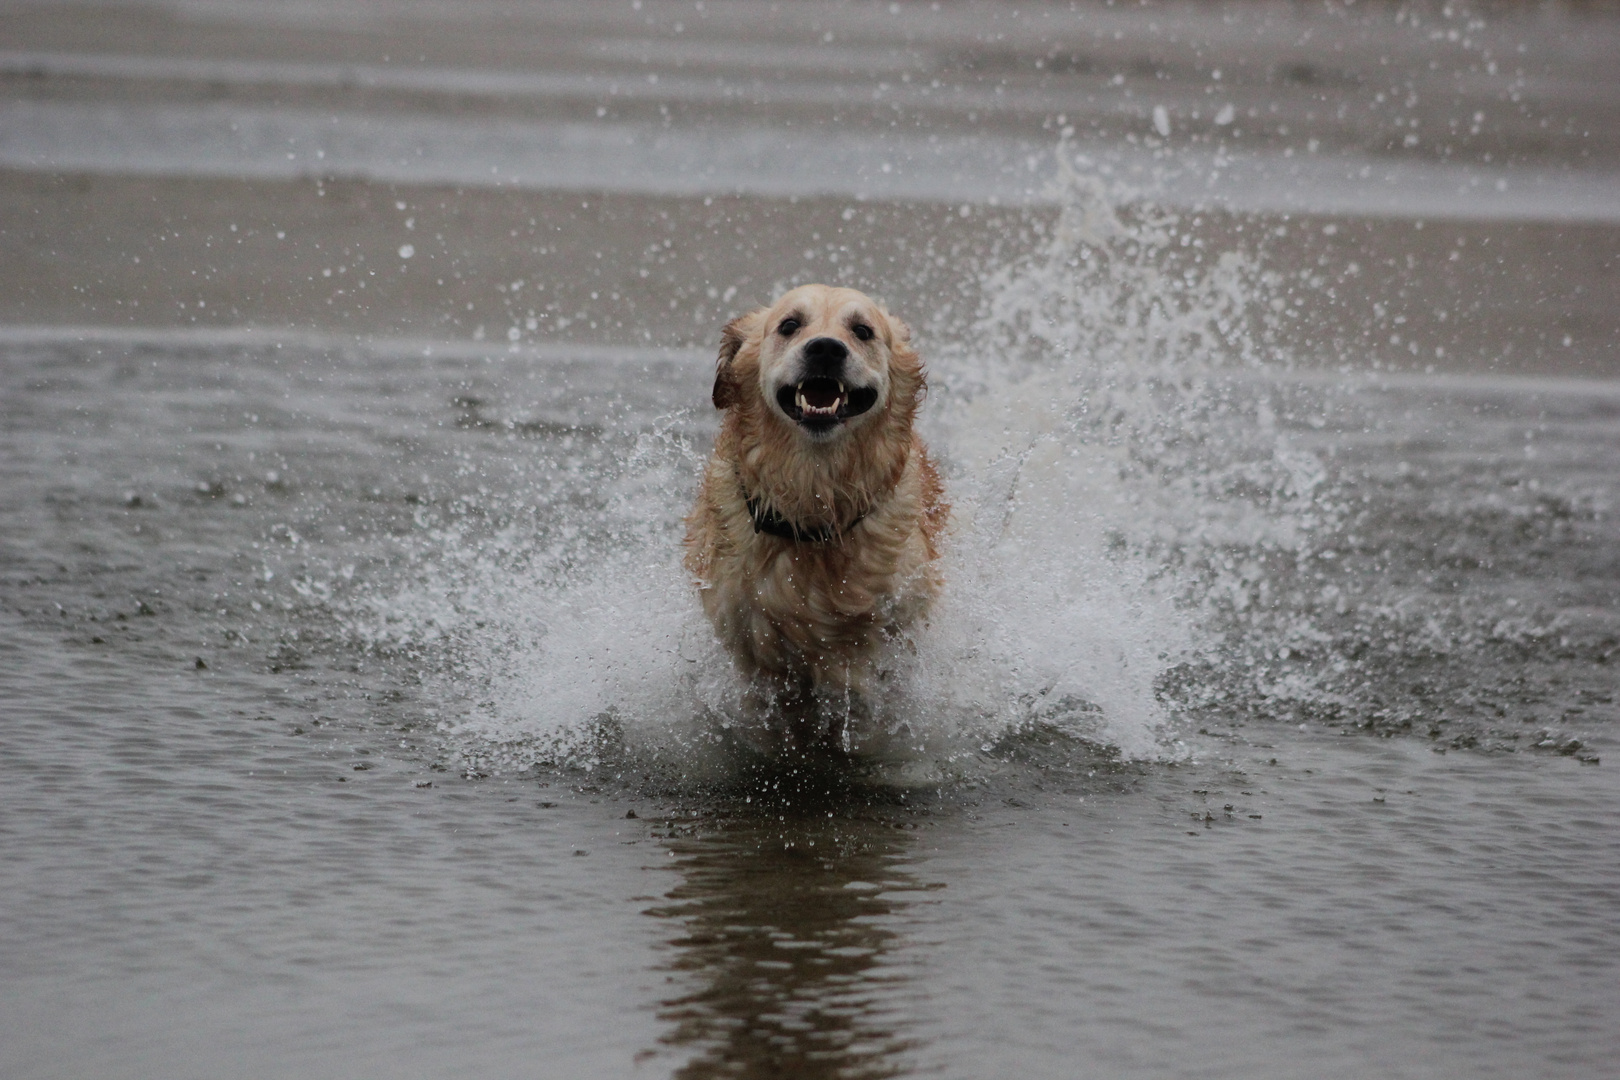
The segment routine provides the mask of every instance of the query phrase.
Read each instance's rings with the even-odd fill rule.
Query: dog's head
[[[715,407],[757,412],[760,424],[791,430],[810,443],[833,443],[885,418],[909,425],[925,383],[920,360],[909,344],[910,328],[866,295],[853,289],[807,284],[785,294],[771,305],[735,319],[724,328],[713,396]]]

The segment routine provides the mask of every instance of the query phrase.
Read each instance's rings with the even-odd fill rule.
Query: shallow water
[[[1076,736],[1051,716],[946,745],[946,776],[921,786],[721,768],[704,748],[639,731],[663,756],[563,738],[569,769],[543,763],[570,722],[528,691],[526,664],[568,663],[513,608],[559,595],[536,565],[614,544],[616,466],[649,431],[699,439],[707,418],[668,422],[668,403],[707,363],[649,355],[437,358],[340,348],[11,340],[6,347],[6,934],[8,1054],[18,1075],[200,1075],[268,1061],[277,1075],[436,1072],[454,1062],[494,1076],[525,1072],[543,1046],[547,1074],[616,1075],[640,1052],[701,1075],[717,1063],[793,1060],[832,1076],[927,1068],[970,1077],[1016,1062],[1035,1076],[1314,1071],[1323,1075],[1592,1075],[1611,1052],[1617,793],[1601,754],[1612,732],[1614,408],[1607,388],[1411,380],[1327,393],[1281,377],[1265,391],[1309,405],[1335,398],[1335,426],[1295,419],[1334,474],[1320,483],[1363,509],[1338,528],[1343,554],[1301,600],[1296,566],[1251,579],[1210,566],[1217,588],[1256,597],[1207,616],[1228,629],[1213,652],[1164,669],[1171,739],[1136,765]],[[671,540],[690,475],[632,505],[650,536]],[[584,618],[574,630],[621,636],[633,626]],[[1001,644],[1038,666],[1041,652],[1016,634]],[[1246,554],[1256,565],[1286,556],[1259,539]],[[483,735],[444,729],[470,714]]]
[[[1613,766],[1620,617],[1620,382],[1548,375],[1522,356],[1458,362],[1466,306],[1439,277],[1388,277],[1371,351],[1299,315],[1301,293],[1351,287],[1344,265],[1269,241],[1284,220],[1177,216],[1080,152],[1015,123],[1040,95],[1090,103],[1077,140],[1145,154],[1098,116],[1145,107],[1098,89],[1130,65],[1130,43],[1097,47],[1096,88],[1026,73],[1005,131],[1048,154],[1035,207],[987,212],[992,182],[949,189],[979,223],[931,272],[897,267],[933,378],[924,424],[955,503],[944,600],[847,760],[769,760],[752,753],[735,683],[678,571],[679,525],[715,424],[706,403],[713,328],[629,332],[675,301],[625,271],[610,304],[592,295],[571,339],[523,323],[505,274],[488,343],[448,322],[470,292],[412,294],[446,314],[442,335],[345,336],[362,268],[284,327],[266,318],[289,262],[204,230],[210,259],[268,285],[224,326],[193,327],[187,314],[63,326],[62,304],[0,330],[0,1067],[6,1077],[544,1075],[1594,1077],[1620,1052],[1620,802]],[[196,5],[170,44],[32,15],[11,24],[8,46],[56,58],[9,110],[53,117],[108,191],[151,169],[73,111],[115,86],[184,100],[215,79],[283,123],[336,107],[427,115],[449,108],[408,94],[471,94],[473,114],[569,109],[565,93],[479,55],[428,6],[398,24],[346,10]],[[1184,11],[1162,26],[1110,12],[1099,26],[1152,44],[1180,132],[1210,59],[1184,56],[1189,18],[1238,75],[1247,33],[1282,57],[1297,25],[1278,15],[1223,30]],[[910,70],[951,83],[975,110],[998,94],[983,65],[1047,57],[1012,28],[1004,56],[956,9],[912,26]],[[1563,53],[1577,74],[1609,61],[1547,24],[1491,24],[1457,67],[1463,112],[1511,30],[1536,49],[1518,88],[1543,110],[1607,107],[1535,66]],[[793,219],[767,168],[738,157],[712,186],[724,206],[647,202],[645,219],[688,221],[699,268],[731,246],[733,221]],[[546,71],[583,82],[648,63],[620,19],[564,7]],[[746,48],[710,26],[668,59],[725,73],[802,55],[795,32],[743,4],[728,10]],[[779,126],[883,45],[878,8],[842,13],[870,35],[754,103]],[[335,39],[382,51],[409,42],[438,67],[396,76],[382,100],[260,100],[280,93],[350,95],[398,67],[329,72]],[[1376,55],[1457,57],[1375,17],[1339,41],[1347,71]],[[929,230],[919,191],[887,186],[880,201],[818,208],[830,221]],[[186,187],[184,177],[254,174],[204,148],[169,189],[127,187],[203,218],[174,192],[206,191],[234,223],[250,189]],[[331,218],[412,215],[474,196],[364,186]],[[1521,167],[1602,177],[1554,137],[1527,150],[1509,126],[1490,135]],[[610,226],[579,219],[554,271],[594,283]],[[1296,185],[1249,192],[1267,209],[1390,210]],[[1298,124],[1319,92],[1366,104],[1374,90],[1352,79],[1324,90],[1289,76],[1282,105]],[[1498,215],[1605,222],[1542,191]],[[717,83],[682,68],[629,124]],[[853,238],[838,273],[868,286],[890,272]],[[1523,264],[1601,291],[1612,264],[1571,271],[1551,253]],[[1326,119],[1314,132],[1342,171],[1360,152]],[[686,193],[685,182],[623,173],[623,190]],[[913,97],[924,135],[965,125]],[[1613,340],[1612,311],[1595,320],[1565,351]],[[538,42],[546,19],[483,13]],[[470,279],[482,253],[445,215]],[[1420,353],[1404,313],[1433,310]],[[745,126],[710,100],[722,142]],[[994,176],[999,162],[960,143],[963,160]],[[1397,185],[1397,216],[1431,212]],[[1197,174],[1196,142],[1166,159]],[[1597,350],[1562,370],[1608,371]],[[827,270],[808,250],[793,279]],[[606,168],[584,151],[559,170]]]

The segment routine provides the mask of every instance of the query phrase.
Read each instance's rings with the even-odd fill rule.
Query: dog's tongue
[[[828,410],[836,407],[842,397],[842,389],[836,380],[817,378],[804,381],[799,388],[803,402],[809,407],[820,410]]]

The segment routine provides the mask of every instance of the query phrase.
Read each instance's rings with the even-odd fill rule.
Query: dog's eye
[[[782,320],[777,329],[779,334],[785,337],[791,337],[802,326],[798,319],[792,317]]]
[[[872,340],[874,334],[873,329],[868,325],[861,323],[857,323],[852,326],[852,331],[857,338],[862,341]]]

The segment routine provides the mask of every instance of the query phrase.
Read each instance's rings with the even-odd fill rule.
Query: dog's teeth
[[[794,401],[799,411],[806,415],[819,417],[836,416],[840,407],[847,401],[847,394],[841,381],[834,380],[839,390],[836,396],[828,405],[812,404],[808,399],[802,384],[795,387]]]

